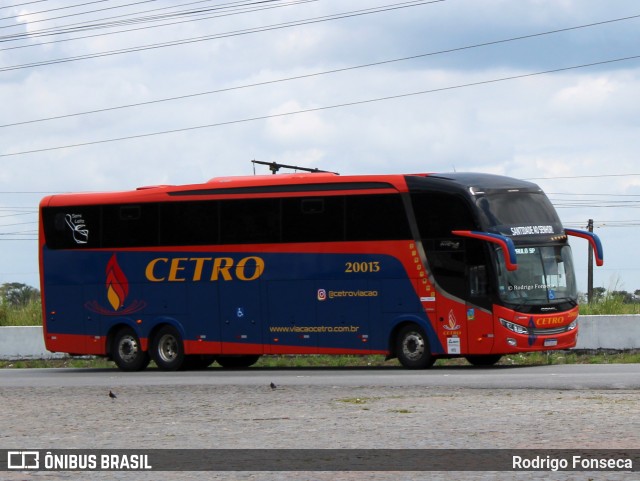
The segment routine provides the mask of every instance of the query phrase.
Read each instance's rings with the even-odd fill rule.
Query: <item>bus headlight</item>
[[[567,330],[570,331],[576,329],[577,325],[577,319],[573,321],[568,325]]]
[[[500,321],[501,325],[510,330],[518,334],[522,334],[527,335],[529,334],[528,328],[511,322],[501,318],[499,318],[499,323]]]

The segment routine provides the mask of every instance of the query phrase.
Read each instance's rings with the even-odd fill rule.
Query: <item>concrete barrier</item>
[[[640,349],[640,315],[599,315],[595,316],[580,316],[579,321],[579,328],[578,341],[575,349],[594,350],[604,349],[609,350],[625,350]]]
[[[0,360],[40,359],[51,359],[65,357],[60,353],[51,353],[45,349],[42,326],[5,326],[0,328]]]
[[[580,316],[578,341],[575,350],[623,350],[640,349],[640,315],[609,315],[605,316]],[[65,357],[60,353],[52,353],[46,350],[41,327],[37,326],[9,326],[0,328],[0,360],[39,359],[48,359]]]

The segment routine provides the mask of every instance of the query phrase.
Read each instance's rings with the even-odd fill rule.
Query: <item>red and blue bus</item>
[[[591,242],[598,264],[602,264],[602,246],[593,233],[564,228],[548,198],[536,184],[506,177],[472,173],[338,176],[329,172],[242,177],[216,178],[202,184],[146,187],[126,192],[49,195],[40,204],[39,248],[45,344],[48,350],[76,355],[107,356],[123,371],[143,370],[152,359],[161,370],[201,368],[217,362],[224,367],[247,367],[268,354],[379,354],[398,359],[405,368],[427,368],[440,358],[464,357],[473,365],[492,365],[504,354],[570,348],[576,345],[578,309],[577,288],[568,236],[580,236]]]

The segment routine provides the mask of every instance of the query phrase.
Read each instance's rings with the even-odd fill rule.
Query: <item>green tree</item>
[[[24,307],[33,301],[37,301],[40,295],[39,290],[31,286],[19,283],[5,283],[0,286],[0,303],[5,306],[18,307]]]
[[[594,287],[593,290],[593,301],[597,302],[602,301],[605,297],[606,289],[603,287]]]
[[[630,293],[626,291],[614,291],[610,294],[615,297],[621,298],[623,303],[628,304],[633,302],[633,294]]]

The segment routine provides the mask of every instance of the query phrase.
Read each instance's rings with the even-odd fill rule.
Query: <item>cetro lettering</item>
[[[540,318],[535,321],[537,327],[545,326],[549,326],[560,325],[567,323],[565,317],[551,317],[547,318]]]
[[[190,281],[195,282],[208,281],[212,282],[237,280],[244,281],[253,281],[257,279],[264,273],[265,263],[262,258],[255,256],[248,256],[236,261],[230,257],[176,257],[172,258],[164,257],[155,258],[148,263],[145,270],[146,279],[152,282],[183,282]]]

